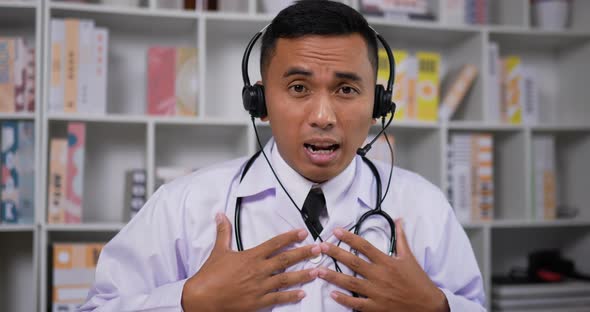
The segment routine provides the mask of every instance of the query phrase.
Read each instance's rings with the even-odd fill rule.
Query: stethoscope
[[[382,198],[382,185],[380,176],[377,169],[371,160],[364,156],[361,156],[363,161],[370,169],[376,181],[376,207],[364,213],[359,219],[354,226],[348,229],[349,231],[354,230],[354,234],[359,235],[361,229],[364,222],[371,217],[376,216],[384,218],[390,226],[390,235],[388,253],[389,256],[396,254],[396,244],[395,223],[388,213],[381,209],[381,204],[384,198]],[[237,197],[235,206],[234,223],[234,230],[236,238],[236,243],[238,251],[244,251],[241,234],[241,211],[242,197]],[[240,184],[250,168],[259,155],[263,154],[267,161],[270,163],[262,148],[258,152],[251,156],[245,165],[240,178]],[[302,212],[302,211],[295,203],[278,178],[271,165],[270,167],[277,180],[296,208],[299,212],[304,221],[307,221],[308,216]],[[317,230],[312,225],[309,229],[322,243],[323,241]],[[332,257],[337,272],[343,273],[336,260]],[[354,297],[358,295],[353,292]],[[354,254],[359,254],[356,250]],[[337,244],[340,245],[341,241]]]

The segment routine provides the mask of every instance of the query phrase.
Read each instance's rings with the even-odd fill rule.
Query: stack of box
[[[557,204],[556,197],[557,193],[555,145],[555,137],[551,135],[535,135],[532,139],[533,152],[532,153],[533,177],[534,192],[533,197],[533,201],[534,217],[539,220],[551,220],[556,218]]]
[[[493,157],[493,138],[491,134],[462,134],[452,134],[450,139],[448,165],[448,192],[449,199],[455,210],[456,215],[460,222],[483,221],[493,220],[494,200]]]
[[[2,141],[1,161],[2,171],[0,218],[0,223],[13,223],[34,224],[34,216],[35,148],[34,123],[26,121],[5,121],[1,123]]]
[[[440,13],[439,19],[444,24],[458,24],[460,25],[465,24],[487,24],[489,20],[489,7],[488,0],[441,0]]]
[[[0,113],[28,112],[33,112],[35,104],[35,52],[21,37],[0,37]]]
[[[104,244],[100,243],[55,243],[53,245],[52,304],[52,311],[66,312],[75,311],[85,302],[89,291],[95,280],[95,271],[99,256]]]
[[[169,47],[159,46],[157,47],[151,47],[148,51],[148,82],[147,95],[148,105],[147,110],[149,115],[162,115],[197,116],[198,77],[197,58],[197,49],[190,47]]]
[[[67,138],[52,138],[50,142],[50,160],[48,193],[48,223],[54,224],[73,223],[80,223],[82,219],[85,152],[86,128],[84,123],[70,122],[67,128]]]
[[[538,82],[535,69],[531,66],[526,66],[522,61],[521,57],[517,56],[508,56],[501,59],[499,55],[499,48],[496,43],[490,42],[489,49],[488,84],[489,95],[486,110],[487,119],[491,121],[501,121],[505,123],[516,124],[535,124],[539,122],[539,98],[540,94]]]
[[[144,205],[146,201],[147,192],[147,188],[146,181],[147,183],[146,170],[144,169],[133,169],[126,172],[126,178],[125,176],[126,183],[125,204],[128,208],[128,214],[129,212],[128,220],[132,219],[140,210]]]
[[[96,27],[93,20],[67,18],[65,19],[51,19],[51,68],[50,95],[48,111],[53,112],[106,114],[107,101],[106,97],[108,70],[108,45],[109,31],[104,28]]]
[[[397,106],[395,117],[396,120],[407,120],[436,121],[438,116],[438,112],[440,85],[440,69],[441,57],[439,53],[429,52],[417,52],[414,56],[403,50],[394,50],[393,52],[396,64],[396,73],[394,86],[392,100]],[[384,49],[379,49],[378,83],[387,88],[387,80],[389,76],[389,68],[387,54]]]

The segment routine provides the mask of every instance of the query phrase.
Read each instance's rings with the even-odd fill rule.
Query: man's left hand
[[[340,287],[363,296],[357,298],[334,290],[331,295],[334,300],[343,305],[359,311],[450,311],[448,303],[444,294],[430,279],[419,265],[410,249],[402,227],[401,219],[397,219],[395,225],[397,238],[396,255],[392,257],[388,256],[361,237],[341,229],[336,229],[334,233],[340,240],[367,257],[370,262],[364,260],[354,254],[329,243],[322,243],[321,248],[323,253],[334,258],[365,278],[363,279],[322,268],[319,273],[319,277]]]

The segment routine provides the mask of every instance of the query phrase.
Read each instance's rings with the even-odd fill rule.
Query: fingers
[[[231,249],[231,225],[225,214],[221,213],[217,213],[216,217],[217,231],[216,241],[213,249],[212,253],[226,251]]]
[[[264,282],[262,288],[268,292],[273,291],[277,289],[283,289],[295,285],[309,282],[318,277],[319,271],[317,268],[293,272],[288,272],[277,274],[273,276]]]
[[[372,289],[371,284],[368,280],[360,279],[356,277],[337,272],[324,268],[320,268],[318,276],[322,279],[330,283],[340,287],[364,296],[371,297],[373,294],[371,290]]]
[[[299,229],[301,230],[293,230],[279,235],[271,239],[252,249],[252,251],[260,257],[267,258],[278,251],[292,244],[302,241],[307,235],[307,231]]]
[[[374,303],[370,299],[366,298],[358,298],[351,296],[347,295],[337,291],[332,291],[331,296],[334,300],[340,304],[348,307],[356,311],[364,311],[375,310]]]
[[[267,267],[269,273],[275,272],[279,270],[285,269],[293,265],[306,259],[315,257],[321,253],[321,249],[319,245],[310,245],[297,248],[282,252],[276,255],[269,259],[269,264]]]
[[[334,230],[334,235],[343,242],[347,244],[354,249],[366,256],[371,262],[376,263],[381,263],[387,259],[387,255],[380,250],[375,247],[365,239],[350,232],[339,228]]]
[[[329,243],[321,243],[321,252],[331,257],[344,264],[356,273],[360,274],[365,277],[369,278],[371,271],[371,264],[352,253],[344,250],[336,245]]]
[[[294,291],[272,292],[267,294],[263,296],[260,302],[260,308],[295,302],[299,301],[305,297],[305,292],[301,290],[292,290]]]

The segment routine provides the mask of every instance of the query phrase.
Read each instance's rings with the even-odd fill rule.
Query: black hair
[[[360,34],[367,44],[368,58],[374,69],[376,76],[378,63],[377,50],[377,41],[375,33],[366,20],[361,14],[352,8],[342,3],[328,0],[301,0],[284,9],[275,17],[267,28],[262,38],[260,58],[260,69],[263,77],[273,55],[276,45],[277,39],[282,38],[294,39],[309,35],[339,35]]]

